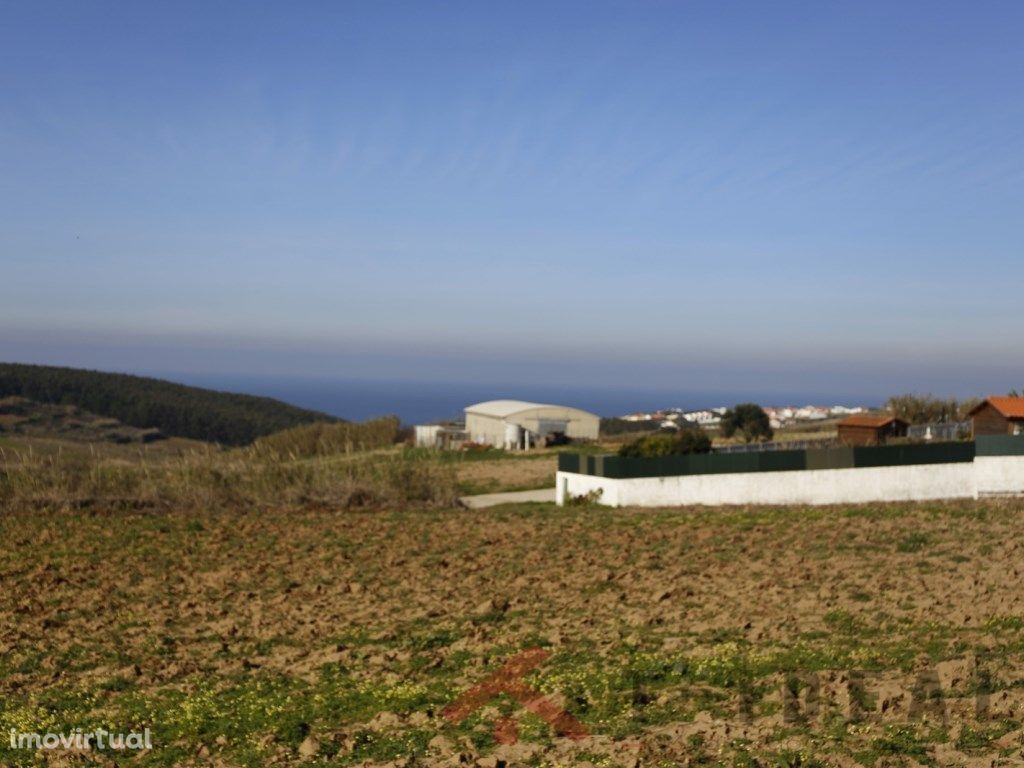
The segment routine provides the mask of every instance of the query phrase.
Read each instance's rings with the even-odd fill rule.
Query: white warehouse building
[[[501,448],[513,449],[528,448],[540,444],[550,435],[561,434],[570,439],[597,439],[599,430],[599,416],[579,409],[564,406],[534,403],[514,400],[493,400],[465,407],[465,428],[468,440]]]

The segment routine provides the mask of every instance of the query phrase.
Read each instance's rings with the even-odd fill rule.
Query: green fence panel
[[[913,444],[854,448],[854,467],[871,467],[968,462],[973,461],[975,454],[975,446],[973,442],[951,442],[932,444]]]
[[[558,470],[619,479],[666,476],[831,469],[968,462],[973,461],[975,454],[975,442],[949,442],[932,444],[911,444],[886,446],[717,454],[697,454],[656,457],[623,457],[615,455],[597,455],[559,454]],[[996,436],[989,438],[979,438],[978,455],[1024,455],[1024,437]]]
[[[632,478],[656,476],[683,475],[691,472],[687,456],[680,455],[657,457],[625,457],[613,456],[606,459],[604,466],[605,476],[613,478]]]
[[[807,469],[807,450],[791,450],[789,451],[768,451],[757,454],[759,458],[759,471],[798,471]]]
[[[587,473],[617,479],[662,476],[735,473],[769,471],[791,471],[806,469],[806,456],[804,451],[772,451],[729,454],[697,454],[656,457],[623,457],[612,455],[600,457],[588,457],[594,461],[588,462]],[[566,461],[560,468],[573,466]],[[570,468],[563,471],[575,471]]]
[[[982,456],[1017,456],[1024,455],[1024,435],[1018,436],[1006,434],[1008,435],[996,435],[980,436],[976,437],[977,455]]]
[[[678,457],[684,469],[677,474],[693,475],[698,474],[716,474],[738,472],[756,471],[756,458],[752,459],[751,454],[731,454],[727,455],[703,454],[694,454]]]
[[[685,456],[673,456],[644,458],[636,457],[624,457],[611,455],[603,457],[601,476],[618,479],[681,474],[686,474],[685,465],[680,461]]]
[[[807,451],[806,468],[815,470],[830,469],[842,469],[854,467],[854,449],[850,447],[841,447],[837,448],[813,449]]]

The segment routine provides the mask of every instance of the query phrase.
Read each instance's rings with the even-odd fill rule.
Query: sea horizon
[[[145,374],[193,386],[274,398],[290,404],[322,412],[336,417],[357,421],[388,415],[398,416],[405,425],[460,418],[466,406],[487,400],[512,399],[572,406],[606,417],[620,416],[634,412],[673,408],[696,410],[731,406],[740,402],[756,402],[764,406],[813,405],[835,405],[864,406],[873,405],[872,399],[851,395],[799,390],[764,393],[755,389],[719,391],[635,387],[585,386],[473,382],[419,381],[392,379],[305,378],[280,376],[153,372]]]

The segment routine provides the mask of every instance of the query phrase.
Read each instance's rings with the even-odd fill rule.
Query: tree
[[[625,444],[619,448],[619,455],[629,457],[651,457],[700,453],[708,453],[711,449],[711,441],[707,434],[700,428],[681,429],[677,434],[658,434],[645,436]]]
[[[752,403],[745,403],[734,406],[723,415],[720,425],[721,434],[728,438],[738,434],[748,443],[757,440],[771,440],[773,433],[768,415],[759,405]]]
[[[891,397],[886,402],[886,410],[912,424],[944,423],[965,420],[968,414],[979,401],[975,397],[960,401],[954,398],[943,399],[928,395],[905,394]]]
[[[977,406],[981,404],[982,399],[977,397],[970,397],[959,401],[958,406],[958,412],[957,416],[959,421],[965,421],[969,419],[971,413]]]

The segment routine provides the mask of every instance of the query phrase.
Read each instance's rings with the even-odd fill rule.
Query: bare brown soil
[[[2,656],[0,730],[151,727],[157,748],[137,756],[30,754],[0,746],[0,763],[19,764],[276,765],[969,765],[1020,764],[1024,719],[1024,503],[1016,501],[817,509],[638,510],[507,508],[477,512],[329,513],[307,509],[151,514],[12,513],[0,520],[0,649]],[[514,655],[532,647],[551,652],[524,680],[587,728],[583,740],[564,739],[505,695],[456,724],[440,715],[446,706]],[[495,745],[494,725],[512,721],[518,743]]]

